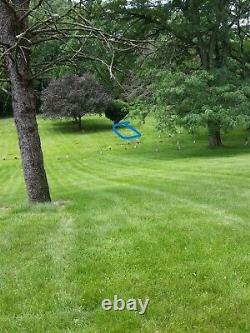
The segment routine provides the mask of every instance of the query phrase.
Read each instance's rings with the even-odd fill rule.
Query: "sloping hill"
[[[201,134],[195,145],[191,138],[183,134],[177,138],[159,137],[154,133],[152,123],[142,126],[143,137],[140,144],[126,144],[114,136],[110,129],[110,123],[102,118],[91,118],[84,121],[85,132],[77,132],[73,124],[62,122],[39,121],[49,179],[54,205],[39,205],[32,208],[25,204],[25,194],[13,120],[0,120],[0,322],[1,332],[136,332],[248,332],[250,327],[249,293],[249,245],[250,159],[249,148],[243,145],[244,134],[236,132],[225,137],[226,147],[216,150],[207,149],[205,135]],[[104,298],[113,299],[115,294],[126,300],[130,298],[149,298],[150,302],[146,313],[140,316],[138,312],[103,311],[100,304]]]

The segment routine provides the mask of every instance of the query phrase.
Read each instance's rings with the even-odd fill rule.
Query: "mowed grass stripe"
[[[103,118],[91,118],[83,121],[85,132],[79,134],[73,124],[63,122],[39,120],[47,171],[55,204],[32,207],[26,204],[19,161],[0,161],[0,199],[3,206],[0,210],[0,293],[2,301],[0,305],[0,327],[3,332],[69,332],[99,333],[106,331],[111,333],[194,332],[248,332],[249,322],[249,217],[249,149],[242,146],[242,133],[238,131],[225,138],[226,148],[211,150],[206,147],[206,137],[202,134],[194,145],[191,138],[184,134],[180,136],[181,150],[176,149],[176,139],[160,138],[155,135],[151,122],[143,127],[143,143],[135,149],[133,145],[125,145],[114,136],[110,129],[110,123]],[[145,317],[133,313],[103,312],[100,306],[102,298],[112,298],[115,293],[124,298],[150,298],[150,305]],[[4,124],[4,134],[9,144],[8,152],[17,153],[16,138],[9,119]],[[0,140],[0,152],[3,148],[4,142]]]
[[[70,162],[66,160],[64,161],[65,165],[72,165],[71,175],[71,185],[73,181],[73,180],[76,176],[76,183],[83,185],[86,185],[87,182],[88,184],[89,178],[93,181],[92,176],[93,175],[86,175],[86,172],[82,172],[82,169],[88,168],[88,165],[86,165],[86,161],[80,162],[82,161],[78,161],[78,165],[76,165],[76,161],[75,161],[72,156],[72,160]],[[200,177],[201,176],[206,176],[208,175],[204,172],[186,172],[182,171],[181,174],[182,179],[184,175]],[[119,171],[120,175],[118,175],[122,178],[124,176],[122,172],[122,168],[119,168],[119,164],[119,162],[112,163],[117,165],[117,168],[114,169]],[[110,167],[110,161],[107,161],[104,157],[102,161],[102,167],[106,161],[107,169]],[[209,185],[211,181],[211,180],[207,179],[209,180],[202,180],[203,184],[199,184],[202,185]],[[179,176],[174,178],[170,176],[171,177],[171,181],[180,181]],[[169,176],[166,177],[166,173],[164,171],[163,179],[164,177],[166,181],[169,181]],[[152,173],[152,170],[148,169],[147,170],[147,177],[150,177],[150,170]],[[132,175],[133,173],[134,168],[130,166],[131,170]],[[102,173],[101,177],[105,176],[105,174],[103,174],[103,169],[101,169]],[[158,172],[157,175],[157,179],[161,176]],[[218,178],[221,178],[221,175],[219,173]],[[235,176],[237,180],[238,182],[238,176]],[[95,167],[95,174],[97,173]],[[214,208],[209,209],[212,211],[213,209]],[[137,169],[137,174],[138,172],[138,167]],[[230,185],[228,186],[232,189]],[[144,168],[143,172],[146,169]],[[216,173],[213,174],[216,176]],[[154,178],[154,175],[151,176]],[[119,182],[120,181],[116,182],[118,184]],[[100,179],[99,177],[99,181],[100,183]],[[74,181],[74,185],[75,183],[75,179]],[[85,168],[83,166],[84,164]],[[87,176],[87,180],[86,177]]]
[[[22,178],[22,172],[18,163],[14,163],[15,167],[13,169],[13,164],[9,164],[8,168],[4,169],[3,168],[4,172],[0,172],[0,176],[2,180],[1,182],[0,201],[0,205],[5,203],[12,202],[18,196],[20,200],[20,192],[22,193],[21,196],[24,192],[23,188],[24,186],[24,182]]]

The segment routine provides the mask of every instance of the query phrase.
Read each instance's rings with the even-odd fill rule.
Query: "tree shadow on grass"
[[[250,151],[249,147],[237,146],[238,145],[232,146],[226,146],[218,148],[211,148],[205,145],[203,146],[196,147],[192,147],[187,145],[187,146],[182,148],[181,150],[177,150],[176,148],[172,148],[171,152],[169,154],[169,159],[176,159],[207,158],[205,159],[213,158],[219,158],[232,157],[242,155],[246,155],[250,153]],[[165,159],[164,153],[163,155],[162,153],[159,159]],[[165,150],[166,154],[167,156],[167,150],[166,152]]]
[[[84,119],[83,117],[82,122],[82,130],[80,130],[77,123],[71,120],[64,120],[56,122],[53,123],[53,130],[66,134],[82,135],[92,133],[107,131],[110,131],[112,127],[112,123],[104,118],[96,119]]]
[[[221,147],[215,148],[208,147],[206,137],[201,136],[197,143],[193,144],[187,135],[185,142],[184,139],[180,145],[175,144],[173,140],[159,140],[155,139],[154,141],[144,143],[136,149],[126,149],[126,155],[137,155],[138,160],[140,158],[145,159],[145,155],[148,160],[152,159],[169,161],[171,160],[199,158],[205,158],[209,159],[216,158],[221,158],[248,155],[250,154],[250,145],[244,145],[243,140],[238,139],[237,137],[235,141],[231,140],[225,140],[225,145]]]

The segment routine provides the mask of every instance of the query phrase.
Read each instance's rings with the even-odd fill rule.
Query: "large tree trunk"
[[[223,145],[222,142],[221,136],[220,129],[219,125],[213,124],[208,124],[209,143],[209,146],[212,147],[221,147]]]
[[[36,118],[36,106],[35,95],[31,78],[29,56],[30,58],[29,46],[26,39],[22,39],[17,48],[12,47],[16,44],[17,36],[23,33],[27,27],[27,20],[19,22],[18,13],[28,9],[29,1],[25,2],[20,0],[15,3],[19,11],[14,12],[16,7],[9,7],[0,1],[0,42],[6,44],[10,49],[5,58],[8,71],[11,83],[12,95],[12,102],[15,121],[18,134],[20,148],[25,181],[29,200],[31,203],[46,202],[51,201],[47,179],[44,167],[43,156]]]
[[[82,118],[81,116],[74,116],[74,119],[76,123],[77,124],[80,131],[82,130],[82,120],[81,122]]]
[[[18,72],[15,63],[10,60],[8,67],[10,76],[12,91],[12,103],[16,127],[17,129],[25,180],[29,201],[33,203],[42,202],[47,202],[51,201],[46,174],[44,167],[43,156],[36,118],[36,107],[35,94],[31,83],[28,79],[28,73],[24,73],[28,70],[23,68],[22,73]]]
[[[80,120],[82,120],[80,115],[79,117],[78,115],[78,124],[80,132],[82,129],[82,121]]]

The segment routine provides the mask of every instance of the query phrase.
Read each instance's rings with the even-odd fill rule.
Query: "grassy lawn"
[[[85,132],[79,134],[70,123],[62,122],[39,121],[49,179],[54,205],[41,205],[31,208],[25,203],[25,194],[13,120],[0,120],[0,332],[62,332],[107,333],[224,332],[250,332],[250,292],[249,288],[250,272],[250,184],[250,149],[244,145],[244,133],[238,132],[224,136],[225,148],[214,150],[207,148],[206,136],[202,134],[194,145],[192,137],[183,135],[179,136],[180,150],[176,145],[176,139],[160,138],[155,134],[151,123],[141,127],[143,137],[140,145],[125,144],[113,135],[110,129],[110,123],[103,118],[84,119]],[[134,298],[151,299],[145,315],[140,315],[136,312],[102,311],[101,302],[104,298],[113,298],[115,294],[125,299]]]

